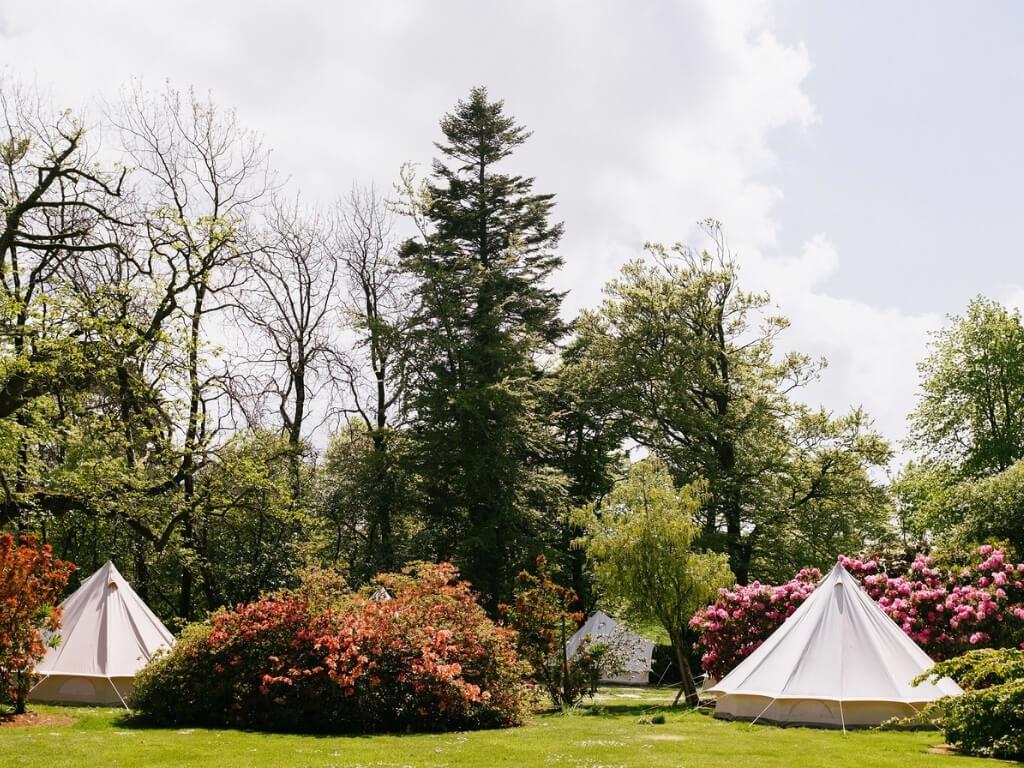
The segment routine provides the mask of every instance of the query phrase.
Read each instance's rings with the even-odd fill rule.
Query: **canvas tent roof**
[[[47,676],[61,676],[119,678],[133,677],[158,650],[173,645],[174,637],[131,587],[111,562],[107,561],[103,566],[81,584],[79,588],[62,603],[62,627],[57,634],[61,639],[59,645],[50,649],[37,668],[38,673]]]
[[[602,611],[598,611],[591,615],[567,643],[567,652],[570,657],[576,654],[585,639],[589,636],[592,641],[600,640],[614,645],[623,657],[624,667],[621,673],[602,678],[602,682],[632,683],[647,684],[655,645],[656,644],[632,632]]]
[[[963,691],[949,678],[914,686],[911,681],[932,666],[933,662],[868,595],[839,562],[804,603],[761,646],[707,692],[718,697],[716,713],[727,716],[842,726],[876,724],[890,717],[911,715],[926,703],[947,695],[958,695]]]

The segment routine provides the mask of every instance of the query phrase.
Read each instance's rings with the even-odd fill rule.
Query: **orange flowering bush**
[[[330,607],[312,607],[298,592],[273,595],[255,603],[217,612],[206,622],[188,629],[173,651],[156,659],[137,677],[131,704],[153,721],[180,724],[232,725],[270,730],[338,731],[435,730],[508,726],[520,723],[526,702],[525,668],[514,650],[514,632],[492,623],[451,564],[419,564],[400,574],[383,574],[377,578],[393,599],[378,601],[352,595]]]
[[[35,537],[23,536],[16,542],[12,534],[2,534],[0,538],[0,697],[14,704],[16,713],[24,713],[26,697],[37,677],[34,673],[35,664],[46,654],[43,631],[56,631],[60,626],[60,611],[56,606],[62,596],[70,575],[75,569],[73,564],[54,558],[49,545],[40,545]]]

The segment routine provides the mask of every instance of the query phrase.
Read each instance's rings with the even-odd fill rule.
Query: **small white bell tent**
[[[112,564],[109,560],[62,603],[62,627],[57,633],[60,643],[49,650],[36,669],[43,678],[30,693],[30,700],[39,702],[123,705],[130,690],[135,675],[159,649],[172,647],[174,638]]]
[[[602,611],[592,614],[567,643],[567,653],[569,657],[574,656],[588,637],[591,643],[604,643],[614,648],[622,659],[623,669],[607,674],[599,682],[606,683],[644,685],[648,684],[655,644],[648,640],[630,631]]]
[[[949,678],[914,686],[911,682],[934,663],[869,596],[839,562],[804,603],[764,643],[719,682],[704,692],[716,697],[716,716],[723,718],[832,727],[873,726],[895,717],[913,717],[928,703],[945,696],[962,694],[962,690]]]

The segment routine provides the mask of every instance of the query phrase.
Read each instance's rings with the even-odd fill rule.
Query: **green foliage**
[[[734,582],[725,554],[694,551],[693,546],[699,531],[695,518],[701,508],[702,490],[698,485],[676,489],[667,468],[658,460],[652,458],[633,464],[629,473],[598,506],[580,510],[581,523],[586,528],[582,544],[593,563],[595,577],[605,599],[621,607],[637,621],[657,621],[667,632],[676,651],[688,699],[695,704],[696,692],[689,668],[685,646],[685,629],[691,616],[721,588]]]
[[[410,436],[399,430],[388,428],[372,431],[353,424],[333,437],[316,478],[316,502],[322,527],[321,555],[329,562],[343,563],[353,584],[363,583],[378,572],[429,554],[422,523],[416,517],[420,497],[417,483],[409,468],[411,445]]]
[[[410,350],[415,366],[408,406],[413,419],[414,467],[423,483],[424,505],[437,557],[456,559],[471,582],[492,599],[509,595],[512,578],[557,519],[563,505],[563,480],[549,460],[554,448],[543,407],[544,376],[537,362],[566,331],[558,313],[562,296],[546,285],[550,274],[563,262],[555,251],[563,226],[549,222],[554,196],[532,192],[533,179],[496,170],[530,135],[482,88],[475,88],[441,123],[443,135],[431,181],[409,195],[405,206],[423,233],[400,249],[415,283],[417,306]]]
[[[948,742],[970,754],[1008,759],[1024,759],[1024,651],[1016,649],[985,649],[971,651],[963,655],[936,664],[915,682],[949,676],[966,690],[962,696],[942,699],[931,707],[929,714],[938,719]]]
[[[231,705],[225,699],[213,664],[207,663],[202,654],[213,630],[209,622],[188,624],[178,635],[173,652],[160,651],[135,675],[129,701],[135,708],[143,708],[155,721],[174,722],[183,708],[193,709],[195,720],[200,720],[216,707]]]
[[[923,392],[916,410],[911,416],[912,442],[922,453],[968,477],[984,476],[1006,470],[1016,461],[1024,457],[1024,330],[1019,313],[981,296],[971,301],[964,316],[952,318],[951,326],[934,333],[929,355],[920,365]]]
[[[889,445],[872,427],[869,419],[861,409],[855,409],[844,416],[835,417],[822,410],[815,411],[797,405],[786,425],[784,455],[771,480],[775,486],[762,498],[766,506],[752,513],[751,517],[759,527],[751,554],[753,572],[768,580],[787,578],[794,572],[808,566],[828,570],[840,553],[895,543],[892,527],[893,507],[887,488],[871,476],[870,469],[886,466],[891,455]]]
[[[572,707],[585,697],[593,697],[602,673],[615,673],[619,660],[614,649],[605,644],[585,642],[570,658],[567,651],[567,643],[583,618],[583,613],[570,610],[576,601],[574,590],[561,587],[549,577],[545,557],[538,556],[535,567],[536,573],[524,571],[517,576],[512,605],[503,607],[503,612],[517,633],[517,646],[523,658],[530,663],[535,681],[543,688],[556,706]]]
[[[962,696],[943,701],[941,706],[942,716],[942,728],[948,742],[970,754],[1016,760],[1024,758],[1024,679],[1018,679],[1005,684],[967,693]]]
[[[206,607],[253,601],[261,592],[286,586],[297,563],[305,562],[312,554],[307,544],[314,522],[304,506],[305,498],[293,498],[291,462],[295,450],[284,433],[260,431],[238,433],[225,443],[216,456],[197,476],[195,514],[202,533],[202,548],[189,553],[203,577],[208,596]]]
[[[1018,555],[1024,551],[1024,461],[1016,461],[1006,469],[986,477],[964,478],[952,467],[932,463],[911,463],[906,466],[892,485],[904,525],[913,537],[924,539],[931,534],[948,550],[968,550],[979,542],[1003,542]]]
[[[789,325],[784,318],[767,314],[769,297],[740,290],[737,270],[716,221],[706,225],[716,252],[698,252],[684,246],[648,245],[650,259],[631,261],[605,289],[605,298],[598,309],[583,311],[578,322],[579,369],[592,380],[590,390],[614,394],[604,406],[624,434],[664,460],[678,483],[706,482],[706,499],[701,511],[701,544],[729,554],[730,564],[741,583],[819,561],[824,565],[846,548],[855,548],[883,533],[889,507],[883,490],[868,471],[887,462],[891,451],[860,410],[838,418],[806,408],[791,399],[790,393],[816,376],[819,366],[801,354],[778,355],[774,340]]]
[[[969,651],[959,656],[937,663],[925,674],[919,677],[915,682],[919,682],[928,679],[936,680],[942,677],[950,677],[965,689],[977,690],[1003,684],[1015,680],[1024,679],[1024,650],[1013,648],[988,648]]]

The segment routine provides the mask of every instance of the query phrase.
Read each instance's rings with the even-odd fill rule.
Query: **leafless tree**
[[[132,257],[133,279],[146,281],[157,290],[147,320],[135,330],[140,346],[167,334],[177,334],[183,341],[181,358],[159,363],[172,363],[185,407],[183,419],[172,413],[179,449],[177,468],[164,483],[169,489],[180,485],[183,496],[181,510],[168,525],[180,526],[186,546],[198,551],[195,511],[195,475],[206,460],[228,410],[223,406],[228,373],[212,354],[210,335],[222,319],[227,295],[244,280],[246,261],[258,247],[251,225],[258,206],[271,187],[266,154],[259,137],[241,125],[233,111],[219,111],[210,100],[170,88],[154,93],[136,84],[122,91],[120,103],[109,116],[119,130],[127,160],[134,165],[144,230],[139,251]],[[194,574],[187,562],[182,569],[179,613],[184,617],[191,615]],[[199,561],[209,602],[215,603],[212,580]],[[172,377],[168,371],[164,383],[170,385]],[[159,540],[166,540],[166,527]]]
[[[335,245],[341,259],[346,294],[344,309],[347,327],[354,336],[352,352],[342,361],[340,379],[348,390],[349,400],[346,410],[349,416],[357,417],[371,433],[400,425],[408,362],[404,354],[411,315],[411,295],[408,280],[398,261],[396,245],[392,236],[393,219],[385,204],[371,186],[364,189],[354,188],[346,201],[340,204]]]
[[[325,470],[329,480],[328,514],[336,524],[335,549],[347,551],[355,577],[396,567],[396,529],[411,503],[407,471],[402,465],[402,406],[406,389],[408,359],[406,355],[412,297],[392,237],[393,220],[382,199],[371,189],[354,189],[347,200],[340,203],[334,244],[341,262],[345,332],[350,341],[349,349],[335,359],[334,376],[342,391],[343,413],[350,427],[332,447]]]
[[[268,402],[277,415],[293,452],[291,467],[294,498],[300,497],[300,462],[311,413],[324,410],[328,404],[316,402],[324,396],[330,383],[329,366],[337,354],[335,334],[338,318],[339,256],[332,246],[333,233],[327,219],[317,211],[303,208],[298,197],[288,200],[276,196],[269,207],[263,245],[246,258],[246,280],[234,291],[234,312],[244,326],[242,357],[246,374],[236,377],[236,392],[251,422],[260,423]]]

